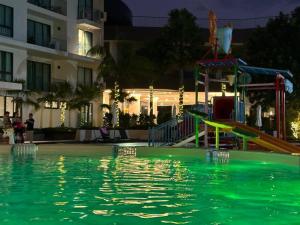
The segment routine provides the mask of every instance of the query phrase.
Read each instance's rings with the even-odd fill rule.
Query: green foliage
[[[93,86],[89,86],[79,85],[76,89],[73,98],[69,100],[69,105],[71,109],[76,109],[80,110],[81,108],[82,107],[88,105],[90,102],[91,101],[95,99],[99,96],[99,89],[97,85],[95,84],[91,85]]]
[[[127,113],[120,112],[119,116],[120,120],[120,128],[127,129],[146,129],[150,126],[151,126],[155,125],[151,122],[150,117],[150,116],[143,114],[138,115],[140,116],[133,114],[131,115]],[[112,119],[113,117],[111,113],[106,113],[104,117],[104,126],[107,127],[111,128],[112,126]]]
[[[288,124],[297,117],[297,112],[300,111],[300,105],[298,101],[300,94],[300,90],[297,86],[300,81],[300,47],[299,43],[300,37],[300,7],[294,10],[292,14],[288,15],[281,13],[274,19],[269,20],[265,28],[257,28],[246,45],[247,62],[252,65],[266,67],[291,70],[294,75],[294,93],[290,95],[287,95],[287,120]],[[263,110],[275,105],[275,93],[271,91],[260,91],[251,93],[250,100],[264,106]],[[252,82],[274,82],[274,79],[254,77]]]
[[[129,93],[122,91],[121,90],[117,99],[114,100],[116,100],[122,103],[126,102],[131,103],[137,101],[137,99],[132,96],[130,97]],[[115,94],[114,91],[114,89],[112,89],[110,95],[110,99],[114,99]]]
[[[199,59],[203,43],[201,32],[196,22],[196,17],[189,12],[188,10],[184,9],[174,9],[169,14],[169,20],[167,25],[163,29],[160,37],[153,42],[149,44],[149,45],[145,52],[148,57],[159,65],[163,70],[167,71],[180,70],[194,65],[196,60]]]
[[[171,112],[169,111],[161,111],[158,113],[157,120],[157,124],[161,124],[168,121],[172,118]]]
[[[103,123],[104,127],[112,127],[112,119],[113,117],[111,113],[105,113],[104,117],[103,118]]]
[[[149,80],[150,84],[152,77],[156,74],[154,71],[155,65],[146,57],[139,53],[140,47],[138,44],[133,43],[129,42],[123,43],[118,43],[118,50],[117,55],[113,56],[110,53],[110,52],[102,47],[98,46],[93,47],[90,51],[90,54],[94,53],[101,52],[102,55],[101,62],[98,68],[98,80],[103,78],[107,81],[114,81],[110,83],[117,81],[121,86],[131,86],[135,83],[142,80]]]

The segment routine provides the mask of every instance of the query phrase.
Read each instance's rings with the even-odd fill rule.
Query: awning
[[[292,93],[294,84],[292,78],[293,78],[293,74],[288,70],[275,69],[271,68],[256,67],[252,66],[248,66],[246,62],[239,58],[226,58],[224,59],[205,59],[197,61],[197,64],[203,67],[208,69],[213,68],[222,68],[227,67],[238,66],[239,71],[242,72],[247,73],[251,75],[255,75],[272,76],[276,77],[278,74],[282,75],[285,79],[285,90],[290,93]]]
[[[294,86],[292,81],[293,75],[289,70],[283,70],[270,68],[256,67],[244,65],[240,65],[239,68],[240,71],[252,75],[256,75],[271,76],[275,77],[280,74],[281,75],[285,78],[285,89],[288,93],[292,93],[293,91],[293,86]]]

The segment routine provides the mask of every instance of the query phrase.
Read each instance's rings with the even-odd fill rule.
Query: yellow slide
[[[263,147],[272,151],[278,152],[289,153],[300,153],[300,147],[294,145],[288,142],[274,137],[270,135],[264,133],[256,129],[240,123],[234,122],[226,122],[225,124],[229,125],[230,126],[235,127],[248,132],[255,133],[258,137],[251,140],[251,142],[253,142]]]

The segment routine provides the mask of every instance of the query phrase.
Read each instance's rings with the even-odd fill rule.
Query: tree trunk
[[[153,85],[150,85],[149,88],[149,94],[150,96],[149,95],[150,102],[149,100],[150,112],[150,118],[151,126],[154,122],[153,111]]]
[[[184,72],[182,68],[181,68],[179,72],[180,85],[179,90],[179,113],[178,115],[179,119],[183,119],[183,106],[184,90]]]
[[[114,128],[117,127],[119,127],[119,110],[118,106],[119,104],[120,90],[119,85],[117,81],[115,81],[114,86],[114,103],[115,109],[113,110],[117,110],[113,113],[115,113],[116,119],[114,126]]]

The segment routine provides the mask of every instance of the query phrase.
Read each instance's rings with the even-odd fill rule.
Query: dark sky
[[[134,16],[155,16],[162,17],[166,16],[171,9],[178,8],[186,8],[192,12],[197,18],[207,18],[208,9],[213,9],[216,13],[218,18],[222,19],[237,18],[248,18],[272,16],[278,15],[279,11],[288,12],[292,11],[295,7],[300,6],[300,0],[123,0],[131,9]],[[135,19],[135,23],[147,25],[156,23],[161,23],[162,19],[158,22],[154,19],[148,19],[143,18],[139,19]],[[256,24],[254,23],[262,23],[266,20],[260,19],[262,20],[238,22],[242,26],[251,26]]]

